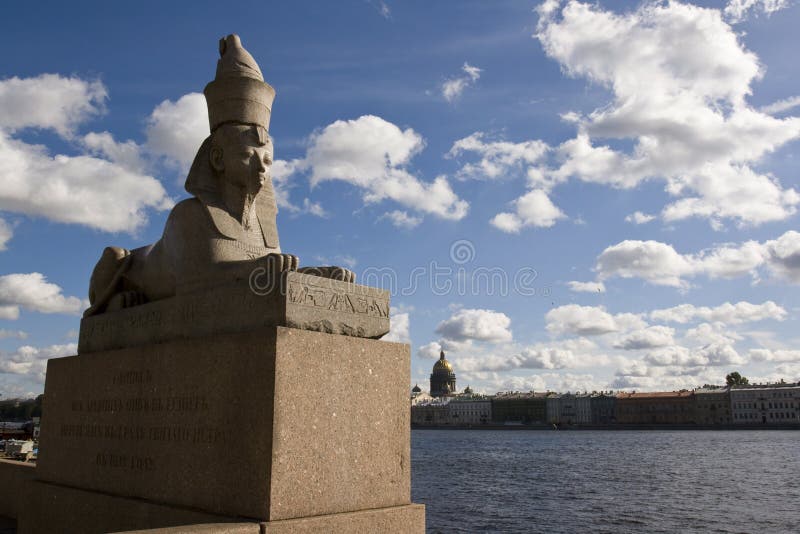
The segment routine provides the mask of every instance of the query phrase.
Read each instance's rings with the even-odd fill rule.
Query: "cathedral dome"
[[[433,368],[433,372],[440,371],[444,371],[449,373],[453,373],[453,368],[449,361],[445,358],[444,351],[441,351],[439,360],[434,364]]]

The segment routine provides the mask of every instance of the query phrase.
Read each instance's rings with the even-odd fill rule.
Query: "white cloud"
[[[25,332],[20,330],[16,330],[0,329],[0,339],[16,338],[17,339],[26,339],[29,335]]]
[[[675,2],[644,3],[638,10],[618,15],[595,5],[570,0],[561,10],[558,3],[549,2],[539,8],[540,20],[536,35],[548,56],[557,60],[568,75],[582,77],[611,89],[614,100],[579,119],[577,135],[556,149],[562,165],[550,173],[555,182],[573,178],[629,189],[650,178],[666,180],[668,193],[678,199],[664,209],[662,215],[667,222],[697,216],[709,219],[718,227],[722,219],[731,219],[744,226],[785,219],[795,213],[800,197],[794,189],[784,189],[775,177],[752,170],[764,156],[800,136],[800,118],[790,117],[782,120],[752,109],[745,100],[752,92],[751,84],[763,75],[757,56],[743,47],[737,34],[722,19],[720,11]],[[633,148],[627,152],[604,144],[597,139],[633,141]]]
[[[574,292],[604,293],[606,292],[606,288],[603,282],[591,282],[569,281],[568,284],[570,290]]]
[[[567,216],[556,206],[552,202],[543,190],[533,189],[512,203],[515,208],[515,213],[504,212],[497,215],[490,221],[493,226],[507,233],[518,233],[523,227],[536,227],[545,228],[553,226],[556,221]]]
[[[703,367],[707,366],[740,365],[747,362],[730,344],[710,344],[698,349],[690,349],[680,346],[672,346],[654,350],[645,356],[645,361],[653,365],[660,366]]]
[[[607,248],[598,256],[595,268],[601,280],[617,276],[624,278],[640,278],[654,284],[685,288],[689,286],[686,278],[703,275],[713,278],[733,278],[749,274],[757,279],[759,268],[765,267],[776,276],[794,283],[800,283],[800,232],[788,231],[776,239],[763,242],[749,241],[738,244],[721,244],[695,254],[680,254],[671,245],[652,240],[648,241],[627,240]]]
[[[71,137],[76,126],[103,112],[107,93],[105,86],[99,81],[87,81],[74,77],[65,78],[54,74],[43,74],[36,77],[21,79],[17,77],[0,80],[0,128],[12,132],[26,128],[52,129],[64,138]]]
[[[0,373],[8,374],[23,375],[41,384],[45,383],[46,363],[48,359],[73,355],[77,354],[77,344],[70,343],[62,345],[53,345],[45,347],[22,346],[14,353],[0,352]]]
[[[724,10],[725,16],[733,23],[737,23],[745,20],[751,11],[759,11],[768,15],[785,8],[790,4],[787,0],[729,0]]]
[[[442,94],[447,101],[452,102],[460,97],[464,90],[469,86],[475,83],[480,77],[482,69],[472,66],[465,62],[461,69],[466,75],[447,80],[441,85]]]
[[[421,358],[434,360],[440,358],[440,352],[442,348],[440,343],[434,341],[419,347],[417,355]]]
[[[485,141],[485,133],[477,132],[455,142],[447,154],[448,158],[456,158],[465,153],[474,153],[482,158],[476,163],[465,163],[457,174],[464,178],[487,179],[503,179],[526,167],[534,165],[544,157],[549,149],[547,143],[537,140],[515,143],[504,141]]]
[[[13,230],[10,224],[7,223],[4,219],[0,218],[0,251],[6,250],[7,244],[13,236]]]
[[[625,217],[625,222],[630,222],[638,225],[643,224],[650,222],[656,219],[656,216],[644,213],[640,211],[637,211]]]
[[[49,156],[44,147],[26,144],[8,137],[0,130],[0,210],[42,217],[58,222],[80,224],[110,232],[135,232],[144,226],[147,221],[146,209],[166,210],[173,204],[160,182],[154,178],[136,173],[108,161],[88,156]]]
[[[397,314],[392,314],[390,323],[391,325],[390,331],[387,335],[383,337],[383,340],[404,343],[410,343],[409,313],[399,313]]]
[[[429,183],[421,182],[405,168],[411,160],[424,146],[423,138],[411,129],[402,130],[395,125],[375,116],[366,115],[354,120],[337,121],[310,136],[306,158],[295,165],[295,171],[309,170],[312,187],[326,180],[342,180],[364,189],[364,202],[375,203],[385,199],[389,199],[414,210],[448,220],[459,220],[466,216],[469,205],[455,194],[444,176],[440,176]]]
[[[654,284],[681,287],[687,285],[681,278],[693,273],[693,266],[691,261],[675,251],[672,246],[652,240],[645,241],[627,240],[605,249],[597,259],[596,269],[600,278],[605,279],[615,276],[626,278],[641,278]]]
[[[74,78],[65,78],[55,75],[42,75],[35,78],[22,79],[16,78],[0,81],[0,210],[42,217],[58,222],[80,224],[110,232],[135,232],[146,224],[148,209],[167,210],[172,204],[160,182],[154,178],[141,173],[141,163],[136,145],[130,142],[118,143],[106,132],[88,135],[80,139],[75,137],[75,129],[83,122],[102,112],[107,90],[100,82],[89,82]],[[84,155],[71,156],[61,155],[51,156],[45,147],[26,143],[12,137],[11,133],[24,128],[51,129],[66,139],[75,141],[84,148],[111,160]]]
[[[766,241],[763,245],[766,255],[766,263],[770,270],[777,275],[794,283],[800,283],[800,233],[793,231],[788,231],[775,240]]]
[[[78,297],[64,297],[60,286],[48,282],[42,274],[34,272],[27,274],[11,274],[0,276],[0,318],[15,319],[19,316],[19,308],[45,313],[79,314],[84,304]]]
[[[19,307],[15,305],[0,305],[0,319],[7,320],[18,320],[20,313]]]
[[[759,362],[791,363],[796,362],[800,362],[800,350],[781,350],[759,349],[750,349],[749,355],[752,360]]]
[[[788,315],[784,308],[772,301],[767,301],[761,304],[756,304],[743,301],[733,304],[727,302],[713,308],[703,306],[699,307],[692,304],[686,304],[664,309],[658,309],[650,312],[649,316],[652,320],[659,321],[673,322],[685,324],[697,320],[720,322],[728,325],[759,321],[768,319],[772,320],[783,321]]]
[[[764,113],[773,115],[782,113],[800,106],[800,96],[795,96],[777,101],[769,105],[761,107],[760,110]]]
[[[727,329],[727,325],[722,322],[716,322],[712,323],[702,323],[693,328],[686,330],[684,337],[688,341],[696,345],[703,346],[711,344],[730,345],[734,345],[736,341],[741,340],[742,336],[735,332]]]
[[[381,216],[381,219],[389,219],[395,227],[407,229],[412,229],[419,225],[422,222],[423,218],[421,217],[409,215],[407,211],[395,210],[394,211],[388,212]]]
[[[625,313],[613,315],[607,312],[604,307],[584,306],[569,304],[552,309],[545,316],[547,330],[554,334],[576,334],[582,336],[588,336],[601,335],[614,332],[645,328],[647,324],[635,314]]]
[[[110,132],[100,132],[102,133],[91,132],[83,137],[82,141],[84,146],[88,149],[90,153],[104,157],[113,163],[117,164],[130,171],[139,173],[144,172],[146,165],[145,161],[143,160],[141,148],[138,144],[132,141],[119,142],[115,140]]]
[[[613,345],[616,348],[627,350],[637,350],[668,346],[674,344],[675,329],[663,326],[651,326],[646,328],[637,330],[619,338]]]
[[[511,319],[503,313],[484,309],[462,309],[457,311],[449,318],[439,324],[435,331],[445,338],[456,342],[469,340],[493,342],[508,342],[512,340],[512,333],[510,329]]]
[[[207,105],[204,96],[199,93],[189,93],[181,97],[175,102],[164,100],[153,111],[147,120],[146,135],[147,139],[146,144],[151,153],[162,156],[184,171],[188,170],[202,142],[209,134],[209,129]]]

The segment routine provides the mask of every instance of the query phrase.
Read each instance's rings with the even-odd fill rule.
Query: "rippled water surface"
[[[426,505],[428,533],[485,532],[521,533],[634,532],[800,533],[800,431],[526,431],[412,430],[412,501]]]

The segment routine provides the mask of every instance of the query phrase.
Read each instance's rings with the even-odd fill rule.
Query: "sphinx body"
[[[106,247],[92,274],[89,291],[91,307],[84,314],[91,315],[179,295],[201,291],[244,278],[258,266],[273,271],[298,270],[350,282],[355,278],[353,272],[337,267],[321,267],[298,269],[298,257],[281,253],[276,222],[277,206],[270,174],[273,152],[268,129],[274,90],[264,82],[257,64],[243,48],[237,36],[231,35],[222,40],[216,78],[204,90],[208,104],[211,134],[200,146],[187,178],[185,188],[193,197],[179,202],[170,213],[161,239],[154,244],[129,251],[118,247]]]

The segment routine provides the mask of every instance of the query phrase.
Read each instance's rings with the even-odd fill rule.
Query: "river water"
[[[412,430],[412,500],[426,505],[427,531],[431,533],[574,533],[579,532],[640,533],[800,533],[800,431],[648,431]]]

